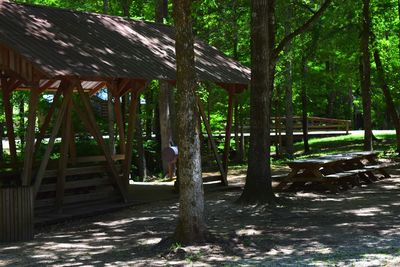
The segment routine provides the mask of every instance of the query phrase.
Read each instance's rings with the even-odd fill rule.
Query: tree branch
[[[318,11],[313,15],[301,26],[283,38],[282,40],[274,50],[273,53],[273,58],[276,59],[281,51],[298,35],[306,31],[312,24],[318,20],[328,7],[332,1],[333,0],[325,0],[325,1]]]

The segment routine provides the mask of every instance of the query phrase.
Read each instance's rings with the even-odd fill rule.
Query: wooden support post
[[[123,199],[126,203],[128,200],[128,195],[125,187],[118,175],[115,165],[108,147],[105,143],[100,131],[96,123],[95,117],[91,108],[90,103],[89,97],[84,91],[79,81],[77,86],[79,94],[84,106],[84,111],[79,114],[82,118],[86,117],[87,122],[92,129],[94,137],[101,148],[105,156],[107,162],[107,166],[112,177],[116,183],[117,187],[120,192]],[[77,103],[74,102],[76,110],[78,107]]]
[[[64,98],[68,98],[68,102],[66,108],[63,121],[62,132],[62,137],[60,154],[58,176],[57,174],[56,197],[56,208],[60,213],[62,206],[64,198],[65,187],[66,179],[66,172],[68,160],[68,154],[69,146],[71,135],[71,111],[72,103],[71,99],[72,95],[72,86],[66,91],[64,91]]]
[[[223,158],[223,165],[226,175],[228,174],[228,164],[230,147],[231,131],[232,126],[233,104],[235,96],[235,92],[233,90],[229,90],[229,99],[228,106],[227,121],[225,135],[225,140]]]
[[[40,126],[39,134],[38,134],[35,146],[35,149],[34,151],[36,154],[39,149],[39,147],[46,133],[46,131],[48,128],[55,109],[58,103],[60,97],[63,90],[64,89],[60,87],[57,91],[53,99],[53,101],[48,111],[47,112],[45,119],[41,127]]]
[[[121,105],[120,96],[115,96],[115,101],[114,105],[116,121],[118,130],[119,138],[120,155],[121,154],[125,154],[125,135],[123,121],[122,116]]]
[[[219,169],[222,179],[222,183],[227,186],[228,185],[227,176],[221,160],[214,140],[212,134],[211,127],[209,123],[206,115],[204,111],[204,108],[202,104],[200,99],[197,97],[197,103],[200,113],[200,115],[202,119],[206,129],[208,137],[209,140]]]
[[[131,168],[132,154],[133,145],[133,141],[135,129],[136,116],[138,91],[133,89],[131,91],[131,97],[129,109],[128,130],[127,135],[125,159],[124,170],[123,175],[124,179],[124,183],[129,184],[129,176]]]
[[[25,139],[24,163],[21,176],[22,186],[30,186],[32,179],[32,166],[34,158],[35,131],[36,118],[36,114],[39,97],[39,90],[38,85],[31,90],[30,95],[29,102],[29,106],[28,123],[26,131]]]
[[[13,109],[10,101],[12,88],[11,87],[12,81],[8,82],[6,77],[2,77],[1,79],[2,87],[3,103],[5,115],[5,120],[6,124],[7,134],[9,145],[11,160],[13,164],[17,164],[17,155],[15,137],[14,133],[13,118]]]
[[[60,109],[54,126],[48,143],[39,168],[34,185],[34,196],[36,196],[38,192],[44,176],[50,156],[51,151],[52,152],[54,144],[66,111],[71,95],[67,94],[63,100],[62,104]],[[73,84],[69,84],[68,86],[73,86]],[[64,83],[63,81],[62,84]]]

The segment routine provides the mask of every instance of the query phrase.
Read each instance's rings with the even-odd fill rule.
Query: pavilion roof
[[[34,5],[20,4],[0,1],[0,44],[16,51],[49,79],[55,79],[68,76],[77,76],[84,81],[122,78],[150,80],[155,79],[175,81],[176,77],[176,72],[174,28],[166,25],[92,13],[70,11],[63,9]],[[250,69],[224,55],[214,47],[196,39],[195,46],[196,73],[199,80],[219,83],[247,85],[250,79]]]

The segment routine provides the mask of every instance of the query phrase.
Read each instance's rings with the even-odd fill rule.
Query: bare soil
[[[240,206],[234,203],[242,190],[214,190],[206,194],[206,202],[207,222],[214,241],[207,244],[189,247],[182,247],[178,244],[163,246],[158,243],[169,237],[174,231],[178,209],[176,196],[169,200],[165,195],[159,201],[81,220],[76,220],[36,229],[35,241],[0,245],[0,266],[7,266],[192,266],[395,266],[400,266],[400,170],[391,170],[392,178],[381,180],[369,185],[365,185],[335,194],[312,192],[286,192],[277,194],[282,205],[273,208],[265,206]],[[232,176],[233,182],[243,186],[244,174],[239,172]],[[143,194],[149,197],[151,190]]]

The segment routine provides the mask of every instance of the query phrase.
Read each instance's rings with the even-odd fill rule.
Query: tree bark
[[[172,119],[171,108],[172,104],[171,101],[172,99],[171,94],[172,89],[167,82],[160,81],[159,96],[159,100],[158,104],[159,108],[160,133],[161,139],[161,152],[166,148],[173,144],[174,144],[173,132],[172,127]],[[165,175],[168,171],[168,162],[162,162]]]
[[[302,80],[303,80],[301,89],[302,109],[302,123],[303,137],[304,149],[304,153],[308,153],[310,152],[308,133],[308,113],[307,115],[308,110],[307,105],[308,107],[308,102],[307,91],[306,86],[304,81],[307,70],[306,61],[306,59],[303,55],[301,65],[301,72]]]
[[[400,121],[399,114],[398,114],[389,88],[385,78],[385,74],[381,60],[379,51],[375,49],[374,53],[374,57],[377,69],[378,79],[385,98],[387,109],[388,112],[390,116],[394,126],[396,130],[397,152],[398,152],[400,156]]]
[[[146,101],[145,109],[146,117],[145,124],[146,138],[147,140],[151,140],[152,139],[153,119],[154,115],[152,101],[153,103],[153,93],[149,86],[149,88],[144,92],[145,101]]]
[[[285,133],[286,153],[289,158],[292,158],[294,153],[294,148],[293,144],[294,142],[293,134],[294,128],[293,115],[293,86],[292,59],[290,53],[290,46],[288,45],[284,51],[286,55],[285,67],[284,71],[285,81],[284,88],[285,86],[285,110],[286,112]],[[289,3],[287,10],[285,20],[285,34],[287,35],[291,32],[291,28],[290,21],[293,15],[293,11],[291,6]]]
[[[20,96],[18,103],[19,115],[18,113],[19,121],[19,130],[20,146],[21,151],[25,150],[24,149],[24,144],[25,138],[24,140],[25,126],[24,120],[25,118],[25,111],[24,107],[25,103],[24,98],[23,96]]]
[[[275,0],[251,0],[251,71],[250,112],[250,142],[248,162],[248,167],[244,191],[238,201],[245,203],[271,203],[275,202],[275,197],[272,190],[272,184],[270,164],[270,129],[271,107],[271,97],[274,86],[275,66],[280,52],[298,35],[302,33],[310,27],[322,14],[333,0],[326,0],[318,11],[301,26],[283,38],[281,42],[275,47]]]
[[[138,97],[137,109],[137,113],[135,127],[136,127],[135,134],[136,145],[137,153],[137,161],[138,173],[139,181],[142,181],[141,182],[145,180],[147,176],[147,170],[146,163],[144,146],[143,141],[143,132],[140,114],[141,113],[140,102],[140,97]]]
[[[173,106],[174,102],[172,89],[168,82],[164,81],[159,81],[159,96],[158,100],[159,112],[160,132],[161,142],[161,153],[167,147],[174,144],[174,139],[173,132],[174,134],[173,125],[174,116],[173,112],[174,110]],[[155,21],[158,23],[163,23],[168,14],[168,0],[156,0]],[[168,162],[162,162],[163,170],[164,174],[168,174]]]
[[[361,83],[362,103],[363,108],[364,128],[364,150],[368,151],[373,150],[372,139],[372,130],[371,107],[371,102],[370,83],[371,85],[370,76],[371,71],[370,60],[369,42],[370,32],[370,12],[369,10],[370,0],[363,0],[363,26],[361,40],[362,66],[362,76]]]
[[[270,128],[271,106],[271,97],[274,85],[275,64],[271,55],[275,45],[275,0],[262,1],[252,0],[251,5],[251,80],[250,103],[250,144],[248,156],[248,165],[245,188],[238,201],[245,203],[273,203],[275,197],[273,193],[272,186],[270,163]]]
[[[2,122],[0,122],[0,161],[3,161],[4,159],[3,143],[4,127],[4,123]]]
[[[174,19],[176,31],[176,43],[177,85],[178,99],[177,114],[178,112],[177,121],[179,154],[179,180],[180,200],[178,221],[174,236],[175,240],[184,244],[197,243],[205,241],[206,235],[206,227],[204,215],[204,201],[201,164],[200,147],[198,126],[198,109],[196,103],[196,80],[194,56],[194,39],[192,29],[191,4],[192,0],[173,0],[174,15]]]

